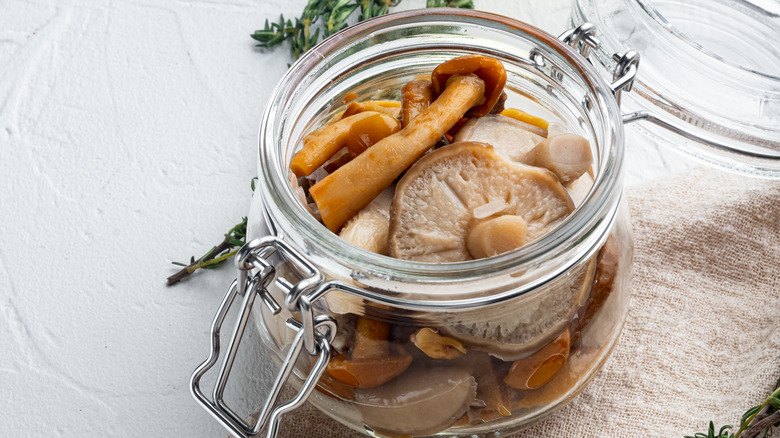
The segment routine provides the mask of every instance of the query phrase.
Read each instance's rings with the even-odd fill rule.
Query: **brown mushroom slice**
[[[531,241],[547,233],[573,210],[573,204],[555,176],[546,170],[527,166],[504,159],[487,144],[464,142],[443,147],[421,158],[398,183],[391,210],[388,244],[390,256],[407,260],[430,262],[450,262],[470,260],[474,258],[468,249],[468,237],[476,223],[472,213],[480,206],[497,201],[504,201],[508,205],[500,214],[519,216],[527,225],[527,240]]]
[[[429,357],[435,359],[453,359],[461,356],[467,352],[467,351],[461,342],[451,337],[441,335],[437,329],[429,328],[425,327],[420,329],[411,335],[410,339],[414,345]]]
[[[375,198],[422,155],[431,147],[435,145],[448,130],[459,121],[463,114],[483,98],[485,83],[475,75],[452,77],[444,91],[430,106],[425,109],[403,129],[381,140],[351,161],[310,188],[309,192],[319,208],[324,224],[333,232],[338,232],[344,223]],[[350,117],[357,117],[364,113],[360,113]]]
[[[389,212],[393,197],[394,191],[394,187],[391,186],[383,191],[382,193],[347,222],[340,232],[339,237],[359,247],[378,254],[387,255],[387,239],[389,228]]]
[[[363,418],[364,424],[375,432],[384,434],[421,436],[434,434],[448,428],[466,412],[476,395],[477,387],[474,377],[467,370],[457,367],[456,366],[420,368],[402,375],[387,384],[370,390],[360,389],[355,390],[354,401]]]
[[[522,157],[519,161],[532,166],[543,167],[555,173],[563,184],[567,185],[574,181],[584,174],[591,168],[592,160],[592,153],[588,140],[581,136],[574,134],[560,134],[544,139]]]
[[[354,345],[348,355],[338,355],[328,363],[328,373],[335,379],[349,386],[363,388],[371,388],[385,384],[400,375],[408,368],[412,361],[412,357],[399,345],[390,343],[389,339],[391,327],[389,323],[368,318],[358,315],[355,325],[355,336]]]
[[[407,354],[384,357],[371,357],[354,359],[347,359],[342,355],[336,356],[329,362],[327,370],[329,375],[334,379],[348,386],[356,388],[374,388],[383,385],[399,376],[408,368],[412,361],[412,356]]]
[[[454,138],[454,142],[463,142],[467,141],[488,143],[494,147],[497,153],[513,161],[520,161],[535,146],[545,138],[532,130],[536,128],[508,117],[495,115],[488,115],[483,117],[470,119],[458,132]]]
[[[571,336],[569,330],[566,330],[556,339],[529,357],[515,361],[512,365],[503,381],[509,386],[517,389],[526,390],[538,389],[548,383],[564,366],[569,356]]]

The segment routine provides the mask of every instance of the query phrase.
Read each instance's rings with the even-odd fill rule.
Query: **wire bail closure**
[[[640,54],[632,49],[623,54],[614,54],[612,58],[617,64],[613,72],[612,82],[610,87],[619,106],[621,103],[621,95],[622,91],[631,91],[635,79],[637,74],[640,58]],[[583,57],[588,58],[591,49],[599,49],[601,45],[600,41],[596,36],[596,28],[592,23],[586,22],[575,28],[566,31],[558,38],[579,52]]]
[[[333,319],[325,315],[314,315],[312,304],[322,295],[308,296],[324,279],[322,273],[310,262],[288,244],[275,235],[249,241],[240,249],[236,257],[238,278],[233,281],[219,307],[211,326],[211,350],[209,356],[194,372],[190,381],[190,390],[195,400],[236,437],[245,438],[258,436],[267,425],[266,437],[271,438],[277,435],[280,416],[301,406],[313,391],[320,377],[326,368],[331,356],[331,343],[336,335],[337,325]],[[283,261],[289,263],[304,279],[294,284],[280,277],[275,282],[286,294],[285,307],[292,312],[300,312],[301,322],[293,318],[287,319],[286,326],[296,334],[270,392],[256,421],[252,425],[243,421],[223,400],[224,390],[257,295],[275,316],[281,311],[281,307],[267,290],[276,275],[276,268],[268,259],[277,253]],[[216,364],[220,353],[220,331],[229,310],[238,296],[244,296],[238,319],[234,329],[210,399],[200,389],[200,379]],[[303,350],[318,358],[294,398],[274,408]]]

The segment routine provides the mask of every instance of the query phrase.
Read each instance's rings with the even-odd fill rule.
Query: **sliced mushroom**
[[[360,389],[355,390],[354,400],[366,426],[378,433],[394,435],[410,435],[415,436],[435,434],[449,427],[467,411],[476,394],[477,386],[474,378],[468,370],[452,366],[415,369],[380,387],[368,390]]]
[[[529,357],[515,361],[512,365],[504,380],[506,384],[514,388],[524,390],[537,389],[548,383],[564,366],[569,356],[571,336],[567,329],[556,339]]]
[[[562,134],[549,137],[539,143],[519,160],[529,165],[546,168],[556,174],[564,186],[569,184],[577,179],[590,169],[592,162],[592,153],[588,140],[581,136],[574,134]]]
[[[534,127],[508,117],[493,115],[488,115],[483,117],[470,119],[458,132],[454,138],[454,142],[463,142],[467,141],[488,143],[494,147],[497,153],[513,161],[519,161],[536,145],[544,139],[539,133],[533,131]]]
[[[453,359],[461,356],[467,352],[462,343],[456,339],[446,336],[440,334],[438,330],[431,328],[421,328],[410,336],[410,339],[414,344],[418,348],[429,357],[436,359]]]
[[[595,257],[576,266],[566,273],[511,304],[511,311],[504,308],[489,307],[467,314],[451,313],[439,328],[443,334],[453,337],[461,341],[467,349],[485,352],[506,361],[515,361],[529,356],[551,342],[568,328],[580,308],[586,302],[595,274]]]
[[[398,344],[393,344],[389,341],[391,324],[360,316],[356,320],[354,346],[348,354],[338,355],[329,362],[327,370],[334,379],[349,386],[359,388],[373,388],[385,384],[400,375],[408,368],[412,361],[412,356],[408,353]]]
[[[503,215],[479,222],[475,224],[467,236],[467,247],[470,254],[475,258],[485,258],[504,253],[513,249],[518,248],[525,244],[527,240],[527,224],[523,217],[518,215]]]
[[[387,255],[387,239],[389,227],[389,212],[393,197],[394,191],[394,187],[391,186],[385,190],[376,198],[345,224],[339,234],[341,238],[359,247],[378,254]]]
[[[341,116],[342,119],[361,112],[372,111],[381,113],[394,118],[399,118],[401,110],[401,104],[396,101],[365,101],[361,102],[352,102],[348,104],[344,112]]]
[[[547,233],[573,210],[573,204],[555,176],[545,170],[526,166],[503,159],[488,145],[480,143],[456,143],[439,149],[420,159],[406,174],[397,185],[390,215],[389,254],[393,257],[409,260],[431,262],[449,262],[470,260],[476,257],[468,251],[469,234],[476,228],[475,239],[487,253],[501,242],[483,242],[479,238],[499,239],[507,237],[490,230],[513,231],[521,219],[526,225],[527,240],[531,241]],[[505,227],[493,222],[480,226],[472,215],[478,207],[496,201],[504,201],[508,206],[499,214],[519,216],[520,220],[506,220],[514,225]]]
[[[573,202],[577,206],[581,205],[589,193],[594,183],[594,179],[588,171],[581,176],[566,186],[566,188]]]

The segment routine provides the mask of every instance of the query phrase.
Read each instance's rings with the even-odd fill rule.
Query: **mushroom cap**
[[[482,351],[506,361],[514,361],[531,355],[552,341],[569,326],[580,308],[586,301],[593,282],[596,263],[594,258],[579,264],[553,281],[526,295],[519,297],[514,302],[484,308],[463,314],[453,313],[446,317],[440,329],[442,333],[460,340],[468,349]]]
[[[454,142],[463,142],[467,141],[488,143],[494,147],[496,152],[508,159],[519,162],[536,145],[545,138],[533,132],[528,128],[536,128],[509,117],[498,115],[488,115],[479,118],[473,118],[463,125],[454,138]]]
[[[477,385],[475,379],[467,369],[454,366],[445,367],[421,367],[412,369],[386,384],[373,389],[355,389],[354,402],[362,415],[364,424],[377,432],[395,435],[410,435],[417,436],[434,434],[447,428],[465,413],[476,396]]]
[[[531,167],[504,159],[489,145],[481,143],[463,142],[443,147],[425,156],[412,166],[398,184],[391,208],[388,242],[389,255],[401,259],[426,262],[450,262],[471,260],[475,257],[468,251],[468,237],[471,230],[481,219],[475,219],[474,211],[483,205],[504,202],[505,207],[493,215],[513,215],[521,217],[527,225],[527,241],[531,241],[549,232],[575,208],[567,193],[554,174],[544,169]]]
[[[485,88],[484,101],[467,112],[469,117],[481,117],[489,113],[501,97],[507,77],[503,64],[497,59],[481,55],[465,55],[448,60],[436,67],[430,76],[436,96],[440,95],[447,86],[447,82],[452,76],[474,74],[485,82]]]

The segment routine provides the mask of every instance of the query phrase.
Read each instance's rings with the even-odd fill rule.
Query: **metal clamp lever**
[[[632,86],[637,74],[640,58],[639,53],[633,50],[629,50],[624,55],[614,54],[612,57],[617,64],[613,72],[613,78],[610,87],[619,106],[621,104],[621,91],[631,91]],[[558,37],[576,50],[587,59],[591,49],[600,49],[601,43],[596,37],[596,27],[591,23],[586,22],[575,28],[566,31]]]
[[[276,237],[271,236],[247,243],[239,252],[237,259],[239,278],[232,283],[220,305],[211,326],[211,350],[208,358],[193,373],[190,383],[190,390],[196,401],[236,437],[245,438],[257,436],[267,426],[266,436],[270,438],[276,436],[280,416],[301,406],[312,392],[326,367],[331,355],[330,345],[335,336],[337,327],[335,321],[325,315],[313,316],[303,323],[291,318],[287,320],[287,327],[294,330],[296,334],[258,419],[252,424],[246,424],[223,400],[223,394],[256,297],[260,294],[267,307],[275,314],[281,309],[266,289],[275,276],[275,268],[266,259],[275,252],[279,252],[285,260],[291,262],[308,277],[290,288],[301,298],[308,298],[305,292],[322,282],[322,274],[292,248]],[[200,380],[216,363],[220,353],[220,331],[229,310],[238,295],[244,295],[239,317],[216,381],[211,399],[205,396],[200,387]],[[311,336],[313,347],[309,354],[318,357],[297,394],[290,400],[274,408],[280,395],[303,351],[307,335]],[[297,302],[287,302],[287,307],[298,307]],[[259,273],[249,276],[249,271],[259,268]],[[315,300],[303,299],[307,304]]]

